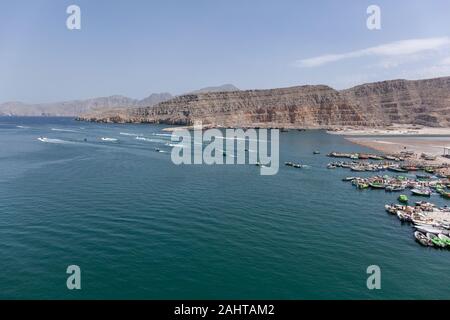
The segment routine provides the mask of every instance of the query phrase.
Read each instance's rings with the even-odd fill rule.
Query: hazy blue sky
[[[411,79],[450,75],[450,0],[341,1],[259,0],[177,0],[146,1],[132,0],[58,0],[8,1],[0,0],[0,101],[21,100],[27,102],[41,102],[121,94],[136,98],[142,98],[154,92],[169,92],[177,94],[207,86],[231,83],[243,89],[280,87],[307,84],[325,84],[338,88],[345,88],[360,83],[397,78]],[[82,30],[70,32],[66,27],[66,8],[71,4],[80,5],[82,12]],[[381,6],[382,30],[371,31],[366,28],[366,9],[371,3]]]

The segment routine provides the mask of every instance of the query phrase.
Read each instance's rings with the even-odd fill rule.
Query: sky
[[[415,79],[450,76],[450,0],[326,0],[316,1],[286,0],[108,0],[0,0],[0,101],[47,102],[114,95],[118,94],[141,99],[153,93],[164,92],[179,94],[205,87],[231,83],[242,89],[260,89],[312,84],[323,84],[341,89],[364,83],[398,78]],[[81,8],[81,30],[70,30],[66,27],[67,7],[74,4]],[[369,30],[366,25],[367,9],[371,5],[378,5],[381,10],[381,30]]]

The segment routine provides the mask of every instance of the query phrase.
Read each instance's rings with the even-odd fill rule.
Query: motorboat
[[[419,196],[423,196],[430,197],[432,192],[431,191],[430,189],[422,188],[416,188],[411,190],[411,192],[415,195]]]
[[[426,235],[418,231],[415,231],[414,234],[415,239],[422,245],[425,246],[432,246],[434,245],[432,241],[429,239],[428,239]]]
[[[103,137],[102,137],[101,140],[107,142],[116,142],[119,140],[115,138]]]
[[[432,241],[435,246],[441,247],[445,247],[447,246],[446,242],[440,239],[436,234],[430,233],[426,233],[426,237]]]

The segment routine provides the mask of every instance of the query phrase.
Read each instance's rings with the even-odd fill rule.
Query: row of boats
[[[404,161],[409,158],[413,158],[416,154],[412,151],[402,151],[398,154],[383,154],[363,153],[359,153],[331,152],[326,156],[336,158],[346,158],[356,160],[360,159],[362,160],[366,160],[370,159],[375,160],[381,160],[398,161],[396,162]]]
[[[421,245],[426,246],[442,248],[450,248],[450,208],[446,206],[438,209],[434,204],[422,201],[415,203],[415,206],[410,206],[394,204],[385,205],[385,208],[388,213],[395,215],[403,222],[412,223],[415,229],[414,236],[415,238]]]
[[[425,164],[418,165],[416,164],[399,164],[385,161],[376,163],[371,162],[349,161],[336,161],[328,164],[327,167],[328,169],[347,168],[355,172],[373,172],[388,171],[400,173],[405,173],[419,171],[423,171],[430,174],[434,174],[439,169],[445,168],[448,166]]]
[[[366,160],[370,159],[375,160],[381,160],[398,161],[396,162],[402,161],[414,155],[414,153],[406,152],[404,152],[399,155],[381,155],[377,154],[359,153],[346,153],[336,152],[332,152],[326,155],[329,157],[340,158],[347,158],[355,160],[361,159],[362,160]]]
[[[440,178],[429,176],[425,177],[422,175],[416,175],[415,179],[402,176],[390,177],[392,176],[384,175],[386,176],[360,177],[347,177],[342,180],[345,181],[351,181],[353,185],[360,189],[365,189],[369,188],[376,189],[383,189],[388,192],[400,192],[410,188],[412,195],[429,197],[434,193],[439,194],[446,199],[450,199],[450,192],[447,190],[450,189],[450,179],[446,178]],[[404,198],[398,200],[404,201],[406,199]]]

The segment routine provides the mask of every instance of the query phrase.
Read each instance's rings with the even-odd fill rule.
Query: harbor
[[[385,209],[388,213],[394,215],[403,223],[407,223],[413,225],[413,237],[417,243],[427,247],[450,249],[450,208],[446,205],[439,207],[431,202],[417,201],[413,205],[409,205],[410,200],[407,194],[411,197],[422,197],[429,198],[437,196],[450,201],[450,182],[449,165],[445,163],[439,164],[429,162],[437,160],[434,156],[423,154],[418,157],[414,152],[404,152],[400,154],[388,155],[331,152],[327,155],[334,158],[351,159],[351,161],[334,161],[327,164],[328,169],[344,168],[354,172],[375,172],[388,171],[393,174],[365,176],[349,176],[342,179],[343,182],[349,182],[358,190],[383,190],[387,193],[402,193],[397,198],[398,203],[385,204]],[[420,161],[412,160],[420,157]]]

